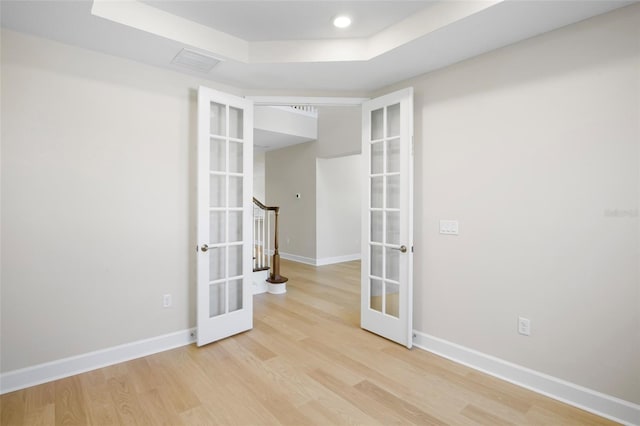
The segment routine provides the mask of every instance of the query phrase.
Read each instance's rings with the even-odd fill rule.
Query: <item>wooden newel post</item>
[[[274,254],[272,257],[272,270],[270,276],[266,281],[273,284],[279,284],[287,282],[288,278],[280,275],[280,258],[278,248],[278,225],[279,207],[275,207],[275,227],[274,232],[275,236],[274,243]]]

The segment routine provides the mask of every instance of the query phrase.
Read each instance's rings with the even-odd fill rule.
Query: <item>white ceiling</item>
[[[401,0],[391,1],[229,1],[200,1],[142,0],[147,4],[173,14],[249,41],[295,40],[368,37],[398,22],[436,1]],[[343,14],[353,17],[352,25],[345,29],[338,29],[331,24],[334,17]]]
[[[290,134],[270,131],[262,129],[254,128],[254,150],[258,152],[263,152],[270,151],[294,145],[312,141],[313,139]]]
[[[302,0],[297,2],[263,1],[256,2],[178,1],[159,4],[154,2],[91,0],[58,1],[2,0],[0,4],[1,23],[3,27],[134,60],[155,66],[172,69],[241,88],[250,94],[264,91],[324,91],[365,94],[391,84],[635,2],[610,0],[502,0],[484,1],[394,2],[398,10],[389,11],[387,2],[368,1],[344,2]],[[169,62],[185,47],[223,59],[213,70],[205,74],[179,68]],[[326,17],[341,10],[342,5],[351,5],[357,27],[338,39]]]

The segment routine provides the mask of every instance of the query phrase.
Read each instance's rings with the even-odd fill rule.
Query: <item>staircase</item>
[[[280,258],[278,250],[278,223],[279,207],[271,207],[265,205],[254,197],[253,232],[253,280],[254,294],[268,292],[272,294],[282,294],[286,292],[286,284],[288,278],[280,275]]]

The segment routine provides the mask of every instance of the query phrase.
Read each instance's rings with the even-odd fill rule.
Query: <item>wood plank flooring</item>
[[[486,375],[418,349],[408,350],[359,328],[359,261],[318,267],[283,261],[282,272],[290,278],[286,295],[259,295],[254,297],[254,330],[201,348],[188,346],[3,395],[0,399],[1,425],[104,425],[127,424],[158,425],[277,425],[406,424],[429,425],[595,425],[614,424],[604,419]]]

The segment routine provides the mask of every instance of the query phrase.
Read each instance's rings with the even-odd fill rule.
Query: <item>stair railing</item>
[[[267,210],[260,208],[256,201],[257,201],[254,197],[253,220],[253,268],[254,272],[269,269],[270,267],[269,255],[270,250],[269,243],[270,239],[269,238],[270,225],[269,221],[270,217]]]
[[[280,275],[280,257],[278,249],[278,225],[279,207],[266,206],[254,197],[254,219],[253,223],[254,241],[253,247],[254,267],[254,271],[270,269],[270,275],[266,282],[277,284],[288,282],[288,278]],[[270,226],[270,212],[274,212],[274,226],[273,255],[269,258],[271,251]]]

